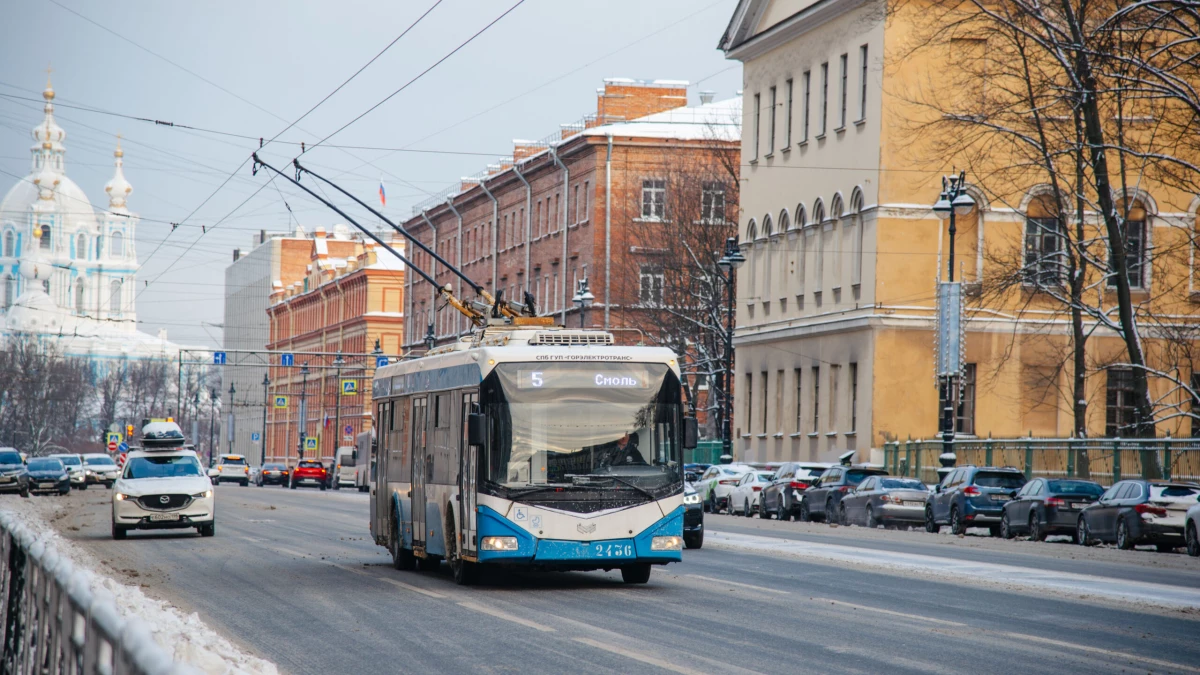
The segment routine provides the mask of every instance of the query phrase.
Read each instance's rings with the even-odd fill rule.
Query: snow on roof
[[[401,271],[405,269],[404,264],[398,257],[386,251],[381,251],[377,254],[376,263],[367,267],[367,269],[393,271]]]
[[[741,136],[742,99],[737,97],[704,105],[680,107],[629,121],[602,125],[586,129],[582,133],[589,136],[605,135],[659,138],[678,140],[702,140],[737,141]]]

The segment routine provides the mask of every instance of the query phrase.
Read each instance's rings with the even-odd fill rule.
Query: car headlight
[[[652,538],[651,547],[651,551],[668,551],[681,550],[683,546],[683,539],[679,536],[657,536]]]
[[[698,493],[693,494],[685,495],[683,501],[684,504],[701,504],[701,499]]]
[[[517,551],[519,546],[517,537],[491,536],[489,537],[483,537],[480,542],[480,549],[487,551]]]
[[[212,490],[206,490],[206,491],[198,493],[192,495],[193,498],[210,498],[214,495]]]
[[[129,498],[129,497],[130,496],[125,494],[117,492],[119,493],[114,493],[114,499],[120,501],[125,500]]]

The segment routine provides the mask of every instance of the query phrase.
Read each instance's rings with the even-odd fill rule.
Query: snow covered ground
[[[279,672],[274,664],[243,652],[202,622],[195,613],[187,614],[171,604],[147,597],[140,588],[120,583],[97,572],[97,560],[85,550],[60,536],[46,520],[46,516],[63,507],[53,498],[35,499],[20,499],[15,497],[0,502],[0,507],[27,527],[46,548],[66,558],[88,577],[92,592],[109,595],[113,600],[122,616],[139,618],[148,625],[156,641],[178,661],[191,665],[210,675],[275,675]]]

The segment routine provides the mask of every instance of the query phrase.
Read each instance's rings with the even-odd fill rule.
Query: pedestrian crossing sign
[[[314,437],[310,438],[305,438],[305,450],[317,450],[317,445],[318,439]]]
[[[341,382],[342,388],[342,395],[357,395],[358,391],[357,388],[357,380],[348,379]]]
[[[274,408],[288,408],[288,396],[274,396]]]

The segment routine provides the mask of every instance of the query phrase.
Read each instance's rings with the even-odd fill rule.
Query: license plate
[[[167,514],[151,514],[149,517],[151,521],[176,521],[180,519],[180,514],[174,513]]]
[[[14,479],[11,477],[0,477],[0,483],[7,483],[12,481]]]
[[[1075,502],[1070,502],[1066,504],[1066,508],[1077,510],[1083,508],[1086,504]]]
[[[596,543],[591,545],[591,551],[593,556],[600,558],[633,558],[635,555],[633,544]]]
[[[1001,494],[991,494],[991,501],[1007,501],[1010,499],[1007,495]]]
[[[55,483],[51,482],[52,483],[40,483],[39,486],[41,488],[51,488],[55,487]]]
[[[904,501],[902,506],[913,507],[923,507],[925,504],[925,502],[919,501]]]

